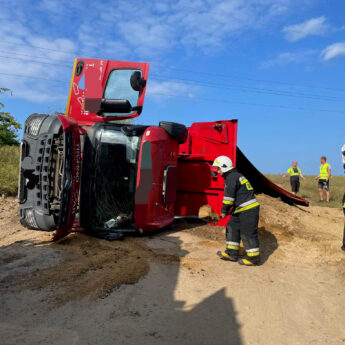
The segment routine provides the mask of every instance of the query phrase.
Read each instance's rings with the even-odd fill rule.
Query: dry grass
[[[20,155],[19,150],[19,146],[2,146],[0,149],[0,195],[14,196],[17,195],[18,176],[19,168],[19,157]]]
[[[332,176],[330,183],[330,192],[331,198],[329,203],[323,202],[318,204],[319,196],[317,183],[314,179],[315,176],[304,176],[308,179],[305,183],[302,179],[300,191],[298,195],[309,200],[312,204],[322,206],[341,208],[342,206],[342,200],[345,190],[345,177],[341,176]],[[280,175],[265,175],[275,183],[290,191],[291,189],[290,185],[289,178],[284,178]],[[324,197],[325,200],[325,194]]]

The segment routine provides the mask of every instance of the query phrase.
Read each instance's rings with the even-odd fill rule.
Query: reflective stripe
[[[226,245],[226,247],[227,249],[238,250],[240,249],[240,246],[228,245]]]
[[[254,208],[260,205],[258,202],[255,202],[255,203],[248,205],[248,206],[236,209],[235,213],[234,211],[235,214],[238,213]]]
[[[246,250],[247,253],[258,252],[259,252],[259,248],[254,248]]]
[[[229,201],[223,200],[223,204],[229,205],[233,205],[234,202],[233,201]]]
[[[249,266],[254,265],[253,263],[246,259],[242,259],[242,261],[244,264]]]
[[[248,257],[250,257],[259,256],[260,254],[259,248],[254,248],[246,250],[246,253]]]
[[[320,179],[328,179],[328,171],[329,165],[330,164],[326,163],[325,164],[320,166]]]
[[[247,179],[243,179],[239,181],[241,182],[239,183],[244,184],[248,182],[248,180]]]
[[[241,208],[249,205],[253,203],[257,202],[257,200],[255,198],[250,200],[246,202],[245,202],[238,206],[238,208]]]
[[[240,246],[240,243],[238,242],[226,241],[226,245]]]
[[[224,196],[223,199],[223,200],[234,201],[235,199],[231,197]]]
[[[69,110],[71,98],[73,88],[73,84],[75,73],[76,68],[77,64],[77,58],[75,58],[73,68],[71,80],[70,86],[68,99],[67,104],[66,111],[65,115],[67,116],[71,115],[67,112],[69,112]]]

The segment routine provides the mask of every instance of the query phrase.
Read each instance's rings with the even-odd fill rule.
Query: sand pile
[[[263,195],[259,195],[258,199],[261,205],[260,216],[260,225],[264,229],[275,236],[278,242],[286,244],[282,250],[288,256],[295,260],[302,260],[303,262],[319,264],[322,263],[332,263],[336,264],[344,260],[344,255],[339,249],[341,245],[343,231],[344,219],[343,212],[339,209],[314,206],[307,207],[291,206],[273,198]]]
[[[205,221],[206,222],[212,223],[216,223],[219,219],[219,215],[213,211],[210,205],[205,205],[199,208],[198,218]]]

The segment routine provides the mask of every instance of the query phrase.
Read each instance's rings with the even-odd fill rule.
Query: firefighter
[[[284,178],[288,175],[290,175],[290,183],[292,192],[295,196],[299,191],[300,185],[300,176],[302,177],[305,182],[306,180],[306,179],[303,175],[300,169],[297,165],[297,161],[293,161],[292,164],[292,165],[282,177]]]
[[[329,184],[329,180],[331,176],[331,167],[329,163],[327,163],[327,158],[323,155],[320,159],[321,164],[320,167],[320,174],[314,178],[316,179],[314,180],[318,180],[318,185],[320,198],[319,202],[323,202],[323,189],[327,190],[326,191],[326,199],[328,203],[330,199]]]
[[[343,161],[344,173],[345,171],[345,145],[344,145],[341,150],[341,151],[343,155]],[[343,242],[343,246],[341,248],[345,253],[345,224],[344,222],[344,227]],[[345,194],[344,192],[343,201],[343,207],[344,217],[345,215]]]
[[[260,261],[260,255],[258,235],[259,210],[260,206],[255,197],[254,190],[249,181],[235,168],[233,168],[231,159],[226,156],[218,156],[213,163],[213,166],[216,167],[218,172],[225,180],[223,204],[220,217],[224,218],[230,214],[232,215],[226,227],[226,247],[225,251],[217,253],[221,259],[238,262],[242,265],[252,266],[259,265]],[[239,252],[241,239],[246,252],[244,257],[239,259]]]

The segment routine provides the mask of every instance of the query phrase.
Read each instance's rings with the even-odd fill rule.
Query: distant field
[[[17,195],[18,167],[19,167],[19,147],[11,146],[0,147],[0,195],[14,196]],[[309,200],[313,204],[332,207],[341,208],[342,204],[341,203],[343,195],[345,191],[345,176],[336,176],[332,177],[330,184],[331,200],[329,204],[325,202],[319,204],[318,202],[319,198],[317,184],[314,180],[314,176],[306,176],[307,182],[301,181],[301,187],[299,195]],[[290,191],[289,177],[284,179],[279,175],[265,175],[275,183]]]
[[[301,184],[300,191],[298,195],[309,200],[313,205],[317,205],[324,206],[340,208],[342,207],[342,198],[345,191],[345,176],[332,176],[330,183],[330,192],[331,196],[330,203],[322,202],[324,203],[318,203],[319,198],[317,182],[314,179],[315,176],[305,176],[307,180],[305,183],[301,178]],[[265,174],[269,179],[275,183],[288,190],[291,191],[290,185],[289,178],[284,178],[280,175],[275,175]],[[325,198],[325,192],[324,194],[324,200]]]
[[[0,194],[2,195],[4,194],[8,196],[13,196],[17,195],[18,172],[19,170],[19,146],[4,146],[0,148]]]

